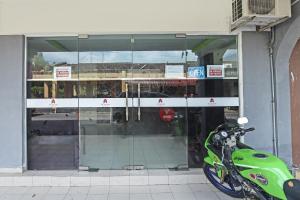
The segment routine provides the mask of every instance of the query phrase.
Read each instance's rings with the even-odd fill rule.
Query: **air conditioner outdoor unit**
[[[232,16],[231,29],[232,31],[238,28],[248,26],[248,27],[253,26],[257,27],[257,29],[261,31],[276,25],[291,17],[291,0],[232,0]]]

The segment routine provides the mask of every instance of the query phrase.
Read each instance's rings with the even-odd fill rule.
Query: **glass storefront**
[[[38,38],[28,38],[27,43],[28,48],[27,79],[28,169],[76,169],[80,167],[87,167],[91,170],[106,169],[182,169],[192,167],[202,167],[204,152],[203,143],[209,132],[217,125],[225,121],[237,118],[239,102],[238,95],[238,78],[237,45],[236,36],[194,36],[178,37],[171,35],[118,35],[90,36],[86,38],[68,37]]]

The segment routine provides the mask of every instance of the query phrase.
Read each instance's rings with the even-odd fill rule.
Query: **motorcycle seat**
[[[300,180],[295,179],[291,179],[286,181],[285,180],[284,187],[283,185],[284,190],[287,200],[300,200]]]

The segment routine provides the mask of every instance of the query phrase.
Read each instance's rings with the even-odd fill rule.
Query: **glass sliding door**
[[[80,166],[98,169],[122,169],[130,165],[130,158],[132,155],[132,135],[129,130],[130,128],[128,123],[131,113],[132,102],[130,97],[131,93],[128,81],[131,77],[132,60],[131,41],[131,36],[123,35],[121,36],[91,36],[86,39],[79,39],[79,102],[80,112],[79,116],[80,124]]]
[[[28,169],[87,169],[93,170],[102,169],[181,169],[191,167],[201,167],[203,163],[203,158],[206,154],[204,142],[211,130],[221,123],[237,119],[239,109],[237,45],[236,36],[189,36],[177,38],[173,33],[163,35],[117,35],[89,36],[85,38],[71,37],[56,37],[28,38],[27,43],[27,101]]]
[[[133,140],[133,165],[150,169],[165,168],[170,168],[174,169],[181,168],[187,168],[187,131],[186,114],[187,110],[186,95],[187,83],[185,74],[186,72],[186,53],[185,48],[186,42],[185,38],[176,38],[175,35],[134,35],[133,49],[132,86],[134,92],[133,101],[134,105],[133,112],[132,128]]]
[[[185,39],[179,39],[172,35],[129,36],[123,35],[121,36],[91,36],[86,39],[79,39],[79,70],[80,144],[80,165],[91,168],[104,169],[130,169],[187,167],[186,112],[186,93],[187,83],[185,77]]]

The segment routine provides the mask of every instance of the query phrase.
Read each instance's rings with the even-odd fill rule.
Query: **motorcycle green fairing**
[[[284,193],[283,186],[284,182],[290,179],[294,178],[290,172],[286,164],[280,159],[273,155],[269,153],[264,152],[251,149],[236,149],[232,154],[232,158],[234,165],[238,168],[240,175],[247,179],[258,186],[267,193],[272,196],[281,199],[285,200],[287,199]],[[219,166],[217,173],[219,177],[221,177],[223,164],[220,158],[209,148],[210,144],[209,142],[214,132],[211,132],[205,143],[205,147],[208,152],[208,156],[203,160],[208,164],[214,166]],[[265,155],[264,158],[255,157],[255,155]]]

